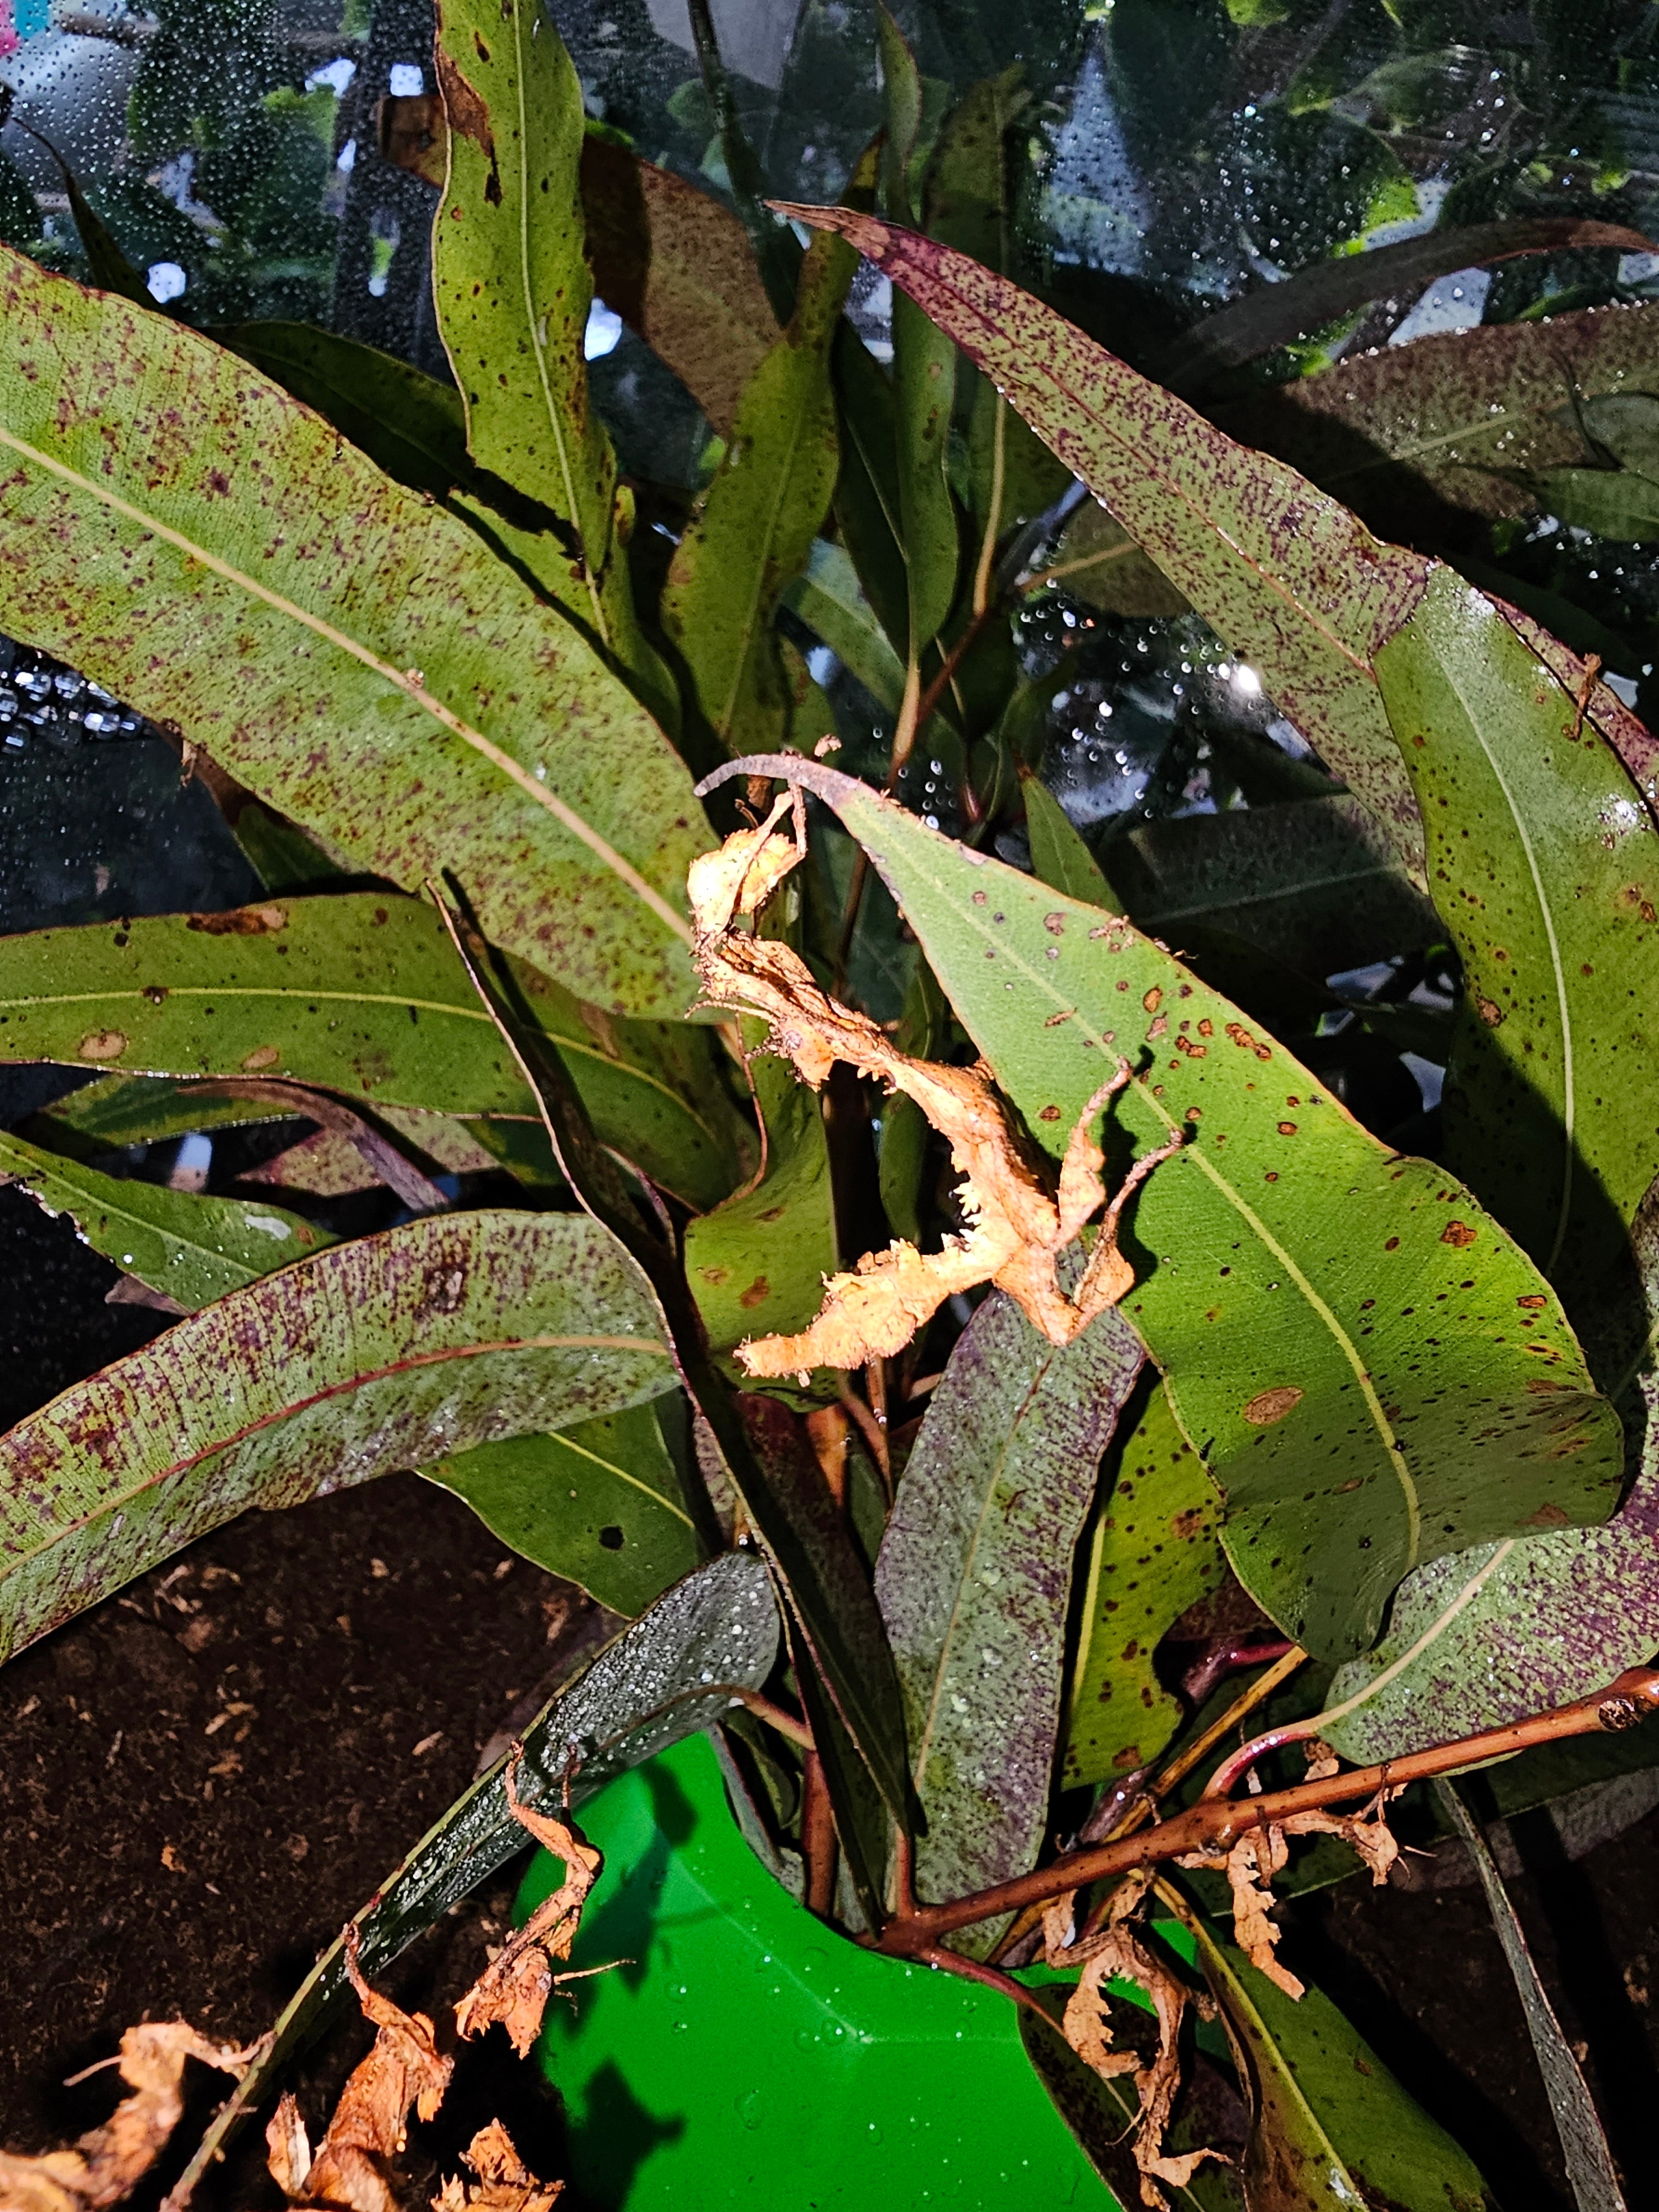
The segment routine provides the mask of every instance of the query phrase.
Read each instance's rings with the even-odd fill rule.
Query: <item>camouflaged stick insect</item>
[[[903,1240],[827,1279],[824,1305],[806,1331],[740,1345],[735,1356],[750,1376],[805,1374],[816,1366],[850,1369],[897,1353],[951,1296],[988,1282],[1007,1292],[1044,1337],[1063,1347],[1133,1286],[1133,1272],[1118,1249],[1117,1234],[1125,1205],[1158,1164],[1181,1149],[1182,1135],[1137,1161],[1109,1202],[1103,1177],[1103,1152],[1090,1133],[1097,1115],[1132,1079],[1127,1059],[1095,1091],[1070,1134],[1054,1192],[1023,1142],[983,1064],[969,1070],[912,1058],[896,1050],[878,1024],[825,994],[790,946],[742,931],[805,854],[803,799],[795,788],[780,796],[765,820],[692,863],[688,881],[696,932],[694,955],[708,1004],[768,1020],[770,1048],[791,1058],[803,1080],[817,1090],[838,1059],[913,1098],[951,1146],[966,1231],[927,1255]],[[1103,1205],[1101,1229],[1079,1279],[1069,1293],[1059,1282],[1058,1258]],[[775,831],[785,812],[793,812],[793,836]]]

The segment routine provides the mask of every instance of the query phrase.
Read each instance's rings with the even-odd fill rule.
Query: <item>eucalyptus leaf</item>
[[[1376,542],[1350,514],[1281,464],[1231,442],[1170,394],[1142,378],[1030,294],[950,248],[873,218],[842,210],[790,206],[798,219],[847,237],[958,343],[1231,647],[1259,669],[1265,688],[1325,761],[1382,821],[1413,872],[1422,866],[1422,824],[1370,671],[1373,654],[1421,599],[1426,566],[1418,556]]]
[[[778,1652],[778,1615],[766,1568],[752,1553],[726,1553],[687,1576],[553,1698],[523,1734],[524,1765],[517,1784],[523,1799],[558,1808],[568,1781],[574,1811],[616,1778],[723,1716],[734,1704],[726,1685],[757,1690],[772,1671]],[[526,1847],[526,1833],[507,1807],[502,1761],[471,1785],[382,1881],[356,1916],[361,1972],[371,1980],[381,1975],[414,1940]],[[246,2118],[261,2104],[349,1989],[342,1943],[336,1939],[322,1954],[273,2027],[271,2037],[211,2126],[177,2187],[188,2190]]]
[[[911,1770],[927,1825],[915,1848],[918,1894],[929,1901],[952,1898],[1030,1870],[1044,1841],[1059,1723],[1073,1550],[1094,1495],[1097,1467],[1146,1356],[1127,1322],[1110,1312],[1065,1350],[1041,1337],[1008,1297],[996,1292],[979,1306],[956,1344],[906,1467],[877,1564],[876,1587],[903,1692]],[[970,1956],[986,1956],[1002,1929],[985,1923],[957,1939]]]
[[[665,1443],[654,1407],[645,1403],[547,1435],[525,1435],[482,1445],[420,1468],[428,1479],[462,1498],[506,1543],[546,1570],[581,1585],[595,1601],[626,1620],[638,1616],[673,1583],[695,1568],[703,1553],[682,1480]]]
[[[887,713],[897,714],[904,688],[904,669],[866,597],[852,561],[842,546],[819,538],[812,545],[805,570],[786,586],[781,599],[836,654],[846,669]]]
[[[1227,2025],[1253,2111],[1242,2177],[1248,2212],[1348,2212],[1360,2204],[1385,2204],[1399,2212],[1496,2212],[1479,2172],[1455,2141],[1413,2100],[1329,1998],[1313,1988],[1296,2002],[1278,1989],[1205,1920],[1193,1916],[1200,1962]]]
[[[0,1656],[9,1656],[251,1505],[273,1509],[478,1443],[622,1409],[661,1393],[672,1376],[653,1304],[637,1272],[604,1231],[578,1216],[483,1212],[430,1217],[324,1252],[232,1294],[67,1391],[0,1438]]]
[[[1385,699],[1428,823],[1432,882],[1462,962],[1466,993],[1449,1073],[1446,1156],[1579,1311],[1622,1248],[1626,1228],[1659,1167],[1659,1135],[1646,1102],[1659,1081],[1659,831],[1615,754],[1568,689],[1489,600],[1443,568],[1433,575],[1424,604],[1376,659]]]
[[[1396,1594],[1386,1638],[1334,1674],[1319,1729],[1347,1758],[1362,1764],[1397,1756],[1534,1714],[1591,1694],[1659,1652],[1659,1431],[1652,1412],[1655,1386],[1649,1382],[1648,1428],[1637,1480],[1616,1516],[1599,1529],[1565,1529],[1542,1523],[1505,1540],[1438,1559],[1407,1577]]]
[[[0,1180],[21,1185],[49,1213],[69,1215],[83,1241],[124,1271],[171,1299],[181,1311],[193,1311],[335,1243],[331,1235],[295,1213],[258,1200],[209,1197],[139,1181],[117,1179],[73,1160],[59,1158],[14,1135],[0,1135]]]
[[[1100,1497],[1079,1566],[1083,1583],[1078,1642],[1068,1686],[1060,1779],[1065,1787],[1115,1781],[1152,1761],[1182,1724],[1184,1708],[1159,1680],[1155,1655],[1162,1638],[1184,1611],[1221,1587],[1228,1572],[1218,1532],[1218,1504],[1214,1486],[1177,1423],[1161,1382],[1156,1381],[1132,1427],[1121,1424],[1103,1471]]]
[[[0,1057],[191,1078],[284,1077],[370,1104],[448,1113],[535,1115],[535,1099],[474,993],[432,906],[422,901],[370,893],[270,899],[224,914],[162,916],[0,939]],[[714,1036],[694,1027],[618,1021],[586,1006],[537,970],[520,965],[514,973],[526,1006],[558,1048],[607,1142],[691,1205],[713,1206],[739,1179],[750,1137],[720,1085]],[[118,1144],[145,1135],[144,1107],[131,1095],[101,1115],[100,1132]],[[52,1109],[69,1126],[82,1125],[102,1104],[83,1097]],[[157,1134],[168,1133],[178,1119],[169,1105]]]
[[[694,994],[682,889],[689,860],[709,844],[677,756],[598,655],[452,515],[393,484],[326,424],[229,353],[170,319],[78,287],[5,250],[0,257],[0,439],[12,466],[0,527],[9,629],[207,749],[220,766],[284,814],[325,834],[348,865],[416,890],[448,868],[466,885],[491,936],[610,1012],[679,1018]]]
[[[702,724],[719,751],[735,752],[794,738],[789,690],[772,628],[782,588],[805,567],[836,487],[838,457],[828,355],[855,264],[852,252],[838,240],[818,240],[803,259],[794,315],[746,386],[720,466],[677,548],[661,604],[664,628],[680,649]]]
[[[1650,544],[1659,538],[1659,483],[1631,469],[1568,467],[1535,473],[1527,480],[1534,505],[1566,525],[1622,544]]]
[[[1130,923],[1083,905],[940,835],[872,790],[813,762],[751,759],[720,773],[781,776],[817,793],[868,850],[963,1024],[1037,1141],[1055,1155],[1120,1054],[1139,1074],[1115,1104],[1107,1140],[1115,1165],[1184,1129],[1190,1138],[1136,1195],[1126,1245],[1138,1279],[1121,1304],[1166,1377],[1177,1418],[1228,1498],[1227,1549],[1241,1580],[1288,1635],[1324,1656],[1343,1657],[1373,1641],[1392,1589],[1413,1567],[1474,1539],[1511,1534],[1540,1512],[1588,1522],[1610,1511],[1623,1474],[1618,1417],[1591,1389],[1582,1354],[1546,1283],[1508,1236],[1443,1169],[1395,1155],[1366,1132],[1285,1051]]]
[[[439,325],[465,405],[467,447],[477,465],[548,509],[551,525],[538,542],[514,539],[543,586],[583,628],[659,719],[672,725],[678,705],[672,680],[638,623],[627,555],[628,529],[609,434],[590,404],[583,347],[593,285],[584,254],[580,169],[586,131],[582,86],[551,19],[537,0],[442,0],[434,56],[449,126],[447,179],[433,230],[433,295]]]
[[[1121,914],[1123,908],[1091,852],[1053,794],[1039,778],[1030,776],[1023,780],[1022,791],[1034,872],[1038,879],[1078,901],[1112,914]]]

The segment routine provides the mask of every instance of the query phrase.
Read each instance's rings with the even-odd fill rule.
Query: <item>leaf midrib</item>
[[[0,1571],[0,1586],[73,1535],[123,1509],[155,1487],[321,1404],[375,1383],[428,1366],[486,1356],[543,1350],[616,1350],[670,1358],[664,1346],[643,1337],[552,1334],[487,1341],[411,1354],[374,1370],[362,1371],[279,1407],[195,1451],[155,1470],[119,1492],[101,1497],[95,1510],[52,1528],[40,1542],[20,1550]]]
[[[261,583],[244,570],[75,468],[0,425],[0,446],[51,474],[76,491],[166,544],[352,659],[413,701],[438,723],[492,765],[574,836],[689,948],[693,939],[690,927],[628,860],[573,808],[488,737],[468,723],[410,672],[398,670],[349,634]]]
[[[577,1443],[567,1432],[553,1431],[550,1440],[583,1458],[637,1490],[689,1528],[696,1526],[688,1514],[665,1494],[625,1468]]]

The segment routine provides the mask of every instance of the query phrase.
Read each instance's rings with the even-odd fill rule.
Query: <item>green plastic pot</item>
[[[699,1735],[614,1783],[582,1811],[582,1829],[605,1856],[572,1958],[577,1968],[627,1961],[570,1987],[575,2004],[551,2003],[538,2056],[566,2104],[568,2173],[581,2212],[827,2212],[830,2207],[885,2212],[948,2205],[959,2212],[1113,2212],[1115,2202],[1071,2135],[1025,2057],[1009,2001],[954,1977],[875,1956],[826,1929],[794,1903],[754,1857],[734,1823],[712,1745]],[[557,1885],[558,1863],[539,1852],[520,1893],[525,1915]]]

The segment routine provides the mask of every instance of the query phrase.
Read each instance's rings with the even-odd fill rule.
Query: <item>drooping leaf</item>
[[[1528,255],[1574,251],[1649,252],[1652,243],[1626,227],[1571,217],[1534,217],[1449,227],[1358,254],[1346,253],[1314,263],[1282,282],[1266,284],[1206,319],[1176,343],[1157,370],[1160,379],[1186,394],[1200,390],[1219,373],[1292,342],[1386,295],[1411,293],[1457,271]]]
[[[490,1006],[537,1092],[550,1142],[570,1188],[592,1219],[629,1255],[649,1283],[655,1316],[696,1418],[699,1459],[714,1462],[709,1474],[730,1486],[777,1574],[804,1645],[894,1819],[908,1825],[909,1807],[902,1708],[891,1656],[872,1590],[816,1462],[792,1449],[763,1455],[752,1443],[735,1401],[715,1369],[681,1262],[655,1216],[636,1202],[615,1159],[601,1148],[562,1066],[535,1034],[518,1024],[477,936],[457,920],[454,936],[483,1000]]]
[[[903,1690],[912,1774],[927,1825],[915,1848],[918,1894],[925,1899],[947,1899],[1029,1870],[1044,1840],[1060,1710],[1065,1638],[1074,1547],[1093,1497],[1099,1460],[1145,1358],[1133,1329],[1110,1312],[1064,1350],[1039,1335],[1007,1297],[996,1293],[979,1306],[955,1346],[906,1467],[878,1562],[875,1583]],[[1001,1929],[988,1923],[959,1939],[970,1955],[985,1956]]]
[[[1647,1434],[1637,1480],[1617,1515],[1601,1528],[1567,1530],[1545,1522],[1501,1542],[1443,1557],[1408,1576],[1396,1594],[1387,1635],[1375,1649],[1340,1668],[1332,1680],[1320,1730],[1346,1757],[1361,1764],[1400,1755],[1527,1717],[1591,1694],[1659,1651],[1659,1437],[1650,1383]]]
[[[333,1249],[229,1296],[62,1395],[0,1439],[0,1656],[7,1656],[249,1506],[275,1508],[468,1446],[621,1409],[660,1393],[672,1374],[653,1305],[637,1272],[602,1231],[572,1216],[486,1212],[421,1218],[374,1237]]]
[[[1279,455],[1363,516],[1375,531],[1413,544],[1431,539],[1483,546],[1485,521],[1529,509],[1525,477],[1589,457],[1572,400],[1654,389],[1659,369],[1659,305],[1641,302],[1486,326],[1369,352],[1322,374],[1274,387],[1224,409],[1218,418],[1233,437]]]
[[[726,1552],[685,1577],[555,1697],[525,1732],[518,1787],[524,1798],[560,1804],[567,1779],[575,1809],[619,1775],[720,1717],[733,1705],[727,1685],[757,1689],[773,1669],[778,1651],[778,1615],[766,1568],[752,1553]],[[356,1915],[361,1972],[376,1978],[419,1936],[524,1848],[525,1833],[506,1803],[502,1761],[471,1786],[440,1819]],[[259,2106],[348,1987],[343,1943],[330,1943],[274,2025],[271,2040],[216,2118],[176,2187],[188,2192],[242,2121]]]
[[[626,552],[631,522],[619,494],[609,434],[590,404],[583,348],[593,284],[585,257],[579,173],[586,131],[582,86],[551,19],[536,0],[448,0],[439,9],[435,60],[448,125],[448,175],[433,230],[433,295],[440,330],[465,405],[468,448],[478,466],[547,509],[552,520],[537,567],[538,580],[591,636],[660,720],[672,724],[678,706],[672,680],[640,627]]]
[[[169,319],[81,289],[8,252],[0,259],[0,441],[13,465],[0,505],[0,553],[11,634],[64,659],[152,718],[175,726],[281,813],[323,831],[349,865],[416,889],[448,867],[468,886],[491,937],[611,1012],[678,1018],[693,994],[681,897],[686,865],[708,842],[678,757],[595,653],[452,516],[393,485],[320,420],[222,349]]]
[[[1492,2212],[1492,2201],[1475,2166],[1457,2144],[1409,2095],[1334,2004],[1316,1987],[1292,2001],[1199,1915],[1192,1916],[1199,1960],[1225,2021],[1253,2112],[1241,2177],[1249,2212],[1347,2212],[1360,2204],[1386,2204],[1400,2212]]]
[[[474,994],[434,911],[427,902],[374,893],[265,900],[225,914],[166,916],[24,934],[0,940],[0,1057],[185,1077],[281,1076],[371,1104],[449,1113],[535,1115],[534,1098]],[[738,1179],[747,1137],[716,1076],[714,1038],[695,1027],[618,1021],[583,1005],[550,978],[522,964],[514,972],[529,1010],[555,1042],[607,1142],[691,1205],[713,1206]],[[122,1143],[149,1133],[112,1103],[101,1133]],[[57,1110],[72,1125],[81,1117],[68,1100]]]
[[[209,1197],[143,1182],[118,1179],[9,1135],[0,1135],[0,1179],[21,1185],[49,1213],[69,1215],[83,1241],[131,1276],[162,1293],[184,1311],[192,1311],[334,1243],[333,1237],[296,1214],[258,1200]]]
[[[714,197],[597,132],[588,131],[582,147],[580,179],[586,246],[597,293],[680,379],[721,437],[731,437],[739,401],[776,334],[776,325],[742,224]]]
[[[419,1468],[428,1479],[461,1497],[489,1527],[526,1558],[581,1586],[599,1603],[624,1618],[635,1618],[699,1561],[703,1550],[678,1470],[663,1440],[655,1407],[646,1403],[546,1435],[526,1435],[483,1445]]]
[[[685,1272],[713,1350],[724,1354],[750,1337],[803,1328],[821,1303],[823,1279],[836,1265],[837,1256],[830,1163],[821,1103],[776,1056],[757,1052],[750,1063],[757,1104],[767,1133],[766,1170],[760,1179],[688,1225],[685,1238]],[[747,1044],[757,1043],[760,1025],[750,1024]]]
[[[1031,775],[1023,780],[1022,789],[1033,869],[1038,879],[1081,903],[1094,906],[1107,913],[1121,914],[1123,908],[1091,852],[1053,794],[1039,778]]]
[[[1060,1774],[1065,1787],[1114,1781],[1152,1761],[1181,1724],[1183,1707],[1160,1681],[1154,1661],[1158,1641],[1183,1612],[1220,1586],[1226,1571],[1218,1533],[1218,1504],[1214,1486],[1176,1419],[1164,1389],[1158,1384],[1133,1428],[1115,1438],[1103,1473],[1100,1499],[1079,1566],[1084,1582],[1079,1642],[1069,1686]]]
[[[678,647],[690,677],[697,712],[718,751],[734,752],[795,738],[790,694],[772,623],[782,589],[805,568],[835,490],[838,458],[828,356],[855,262],[842,241],[818,240],[803,259],[794,315],[746,386],[720,467],[677,548],[661,604],[664,628]]]
[[[1538,472],[1528,480],[1534,505],[1568,526],[1622,543],[1647,544],[1659,538],[1659,483],[1632,470],[1592,467],[1569,467]]]
[[[890,714],[897,714],[903,696],[904,669],[863,592],[852,560],[842,546],[820,538],[812,546],[805,570],[784,588],[783,602],[823,641],[876,702]]]
[[[1561,2146],[1563,2158],[1577,2212],[1626,2212],[1626,2205],[1599,2115],[1581,2068],[1540,1979],[1516,1911],[1505,1891],[1483,1834],[1470,1814],[1454,1781],[1444,1778],[1434,1783],[1435,1795],[1474,1863],[1500,1944],[1516,1984]]]
[[[1422,824],[1370,671],[1374,653],[1422,598],[1426,566],[1419,557],[1375,540],[1349,514],[1281,464],[1234,444],[1171,395],[1139,376],[1028,292],[951,249],[875,218],[841,210],[788,206],[787,213],[848,238],[956,341],[1232,648],[1257,667],[1266,689],[1326,762],[1385,824],[1411,869],[1422,866]]]
[[[1114,1163],[1189,1128],[1182,1153],[1158,1168],[1135,1199],[1125,1247],[1137,1279],[1122,1304],[1165,1376],[1178,1419],[1229,1499],[1226,1543],[1239,1578],[1290,1636],[1330,1656],[1364,1648],[1374,1638],[1389,1593],[1411,1567],[1482,1534],[1509,1534],[1545,1508],[1587,1521],[1608,1511],[1622,1472],[1617,1417],[1591,1390],[1580,1351],[1540,1276],[1498,1224],[1442,1170],[1390,1154],[1284,1050],[1127,922],[1079,905],[988,857],[953,843],[865,786],[813,763],[772,758],[737,763],[721,775],[768,773],[805,786],[826,802],[871,854],[961,1020],[1036,1139],[1056,1155],[1119,1054],[1141,1073],[1116,1102],[1109,1140]]]
[[[1577,1311],[1622,1248],[1626,1227],[1659,1168],[1659,1135],[1647,1103],[1659,1079],[1659,829],[1620,762],[1566,687],[1492,604],[1448,570],[1437,570],[1422,607],[1378,654],[1379,680],[1428,824],[1431,881],[1462,960],[1466,994],[1451,1060],[1446,1160],[1487,1201]]]

